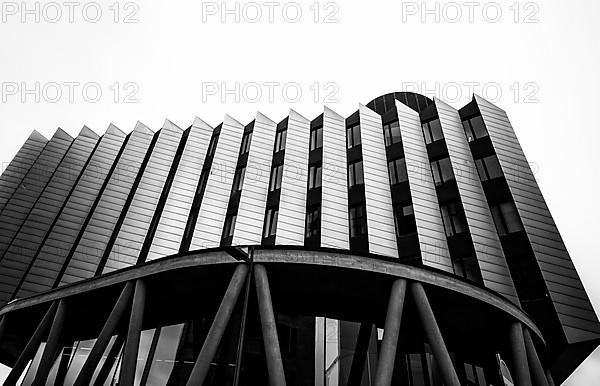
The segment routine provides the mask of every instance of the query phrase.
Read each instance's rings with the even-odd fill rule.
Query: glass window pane
[[[475,138],[480,138],[488,136],[487,130],[485,126],[484,122],[481,116],[476,116],[478,117],[475,117],[470,120],[471,126],[475,136]]]
[[[486,171],[484,167],[483,160],[479,159],[478,158],[475,162],[476,168],[482,182],[483,181],[487,181],[488,179],[488,177]]]
[[[462,121],[463,127],[469,142],[472,142],[475,138],[470,126],[469,120],[464,120],[466,121]]]
[[[490,207],[492,216],[499,235],[503,236],[507,234],[507,231],[503,221],[502,214],[498,205],[494,205]]]
[[[390,123],[391,131],[392,143],[396,143],[401,142],[401,136],[399,122],[397,121]]]
[[[492,155],[485,158],[484,159],[488,174],[490,179],[501,177],[503,176],[503,174],[498,160],[496,156]]]
[[[363,165],[362,161],[358,161],[360,162],[355,163],[356,174],[355,175],[356,180],[356,184],[363,184],[364,182],[363,169]]]
[[[443,158],[438,161],[439,163],[440,170],[442,181],[446,182],[450,180],[454,179],[454,176],[449,158]]]
[[[147,385],[167,385],[171,373],[174,368],[177,350],[183,329],[183,324],[179,324],[177,325],[168,326],[160,328],[160,336],[157,344],[155,353],[152,359],[150,370],[147,381]]]
[[[442,178],[437,161],[433,161],[432,163],[431,161],[431,167],[433,175],[435,186],[439,185],[443,182]]]
[[[434,121],[429,122],[429,125],[431,132],[432,141],[436,141],[442,139],[443,137],[441,125],[439,119],[432,120]]]
[[[432,141],[431,133],[430,133],[429,129],[429,125],[428,123],[424,123],[422,126],[425,138],[425,140],[426,144],[430,144]]]
[[[516,232],[523,229],[518,214],[517,210],[515,206],[512,202],[506,202],[501,204],[500,205],[500,209],[502,213],[508,233]]]

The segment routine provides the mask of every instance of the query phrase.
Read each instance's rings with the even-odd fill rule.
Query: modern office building
[[[35,131],[0,176],[0,361],[11,368],[6,385],[295,385],[299,386],[470,385],[551,385],[563,382],[600,343],[600,325],[505,112],[478,96],[460,110],[417,94],[400,92],[378,97],[346,118],[327,108],[311,121],[292,110],[279,124],[259,113],[253,121],[243,125],[228,115],[216,128],[197,118],[189,128],[180,128],[168,121],[156,133],[139,122],[129,135],[111,125],[101,137],[85,127],[75,139],[60,129],[48,140]]]

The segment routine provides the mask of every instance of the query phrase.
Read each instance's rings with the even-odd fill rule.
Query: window
[[[208,147],[207,153],[207,157],[211,157],[214,156],[219,136],[218,134],[212,136]]]
[[[466,218],[462,209],[458,202],[455,201],[441,206],[442,219],[444,224],[445,230],[447,236],[451,236],[462,233],[467,231],[467,225]]]
[[[364,204],[362,204],[349,208],[350,233],[351,238],[360,236],[365,235],[367,231],[366,214],[366,210]]]
[[[274,208],[268,208],[265,218],[265,223],[263,231],[263,237],[266,238],[275,235],[276,233],[278,217],[278,209]]]
[[[236,220],[236,215],[230,215],[226,217],[226,218],[223,231],[223,238],[233,236]]]
[[[477,139],[482,138],[488,136],[488,133],[483,120],[482,116],[476,116],[476,117],[463,121],[463,127],[466,133],[469,143]]]
[[[412,205],[397,205],[395,208],[395,213],[394,220],[395,218],[396,235],[399,237],[407,235],[416,232],[416,224],[413,207]]]
[[[250,149],[250,145],[252,137],[252,132],[248,132],[243,135],[241,147],[240,154],[241,155],[248,153]]]
[[[286,141],[287,135],[287,129],[286,129],[279,131],[276,133],[275,142],[274,152],[276,153],[285,150]]]
[[[364,182],[363,168],[362,161],[358,161],[348,165],[348,187],[354,187],[352,186],[363,184]]]
[[[443,138],[442,130],[441,125],[439,119],[435,119],[422,125],[425,137],[425,143],[429,144]]]
[[[516,207],[513,202],[504,202],[496,204],[492,204],[490,209],[499,235],[502,236],[515,232],[521,231],[523,228]]]
[[[433,161],[431,163],[431,167],[434,179],[435,185],[437,186],[454,179],[454,174],[451,166],[450,159],[447,157],[439,160]]]
[[[305,231],[305,238],[315,237],[319,235],[320,231],[320,206],[312,206],[307,209]]]
[[[475,160],[477,170],[479,174],[481,181],[485,181],[500,177],[504,176],[503,175],[499,162],[496,156],[492,155],[479,159]]]
[[[246,169],[247,168],[243,167],[236,170],[233,182],[233,192],[237,192],[242,190],[242,186],[245,174]]]
[[[347,128],[347,147],[348,149],[352,148],[361,144],[361,138],[360,127],[358,124]]]
[[[283,165],[273,166],[271,173],[270,180],[270,184],[269,191],[271,192],[273,191],[281,188],[281,185],[283,173]]]
[[[312,189],[320,187],[322,182],[322,166],[319,162],[319,164],[313,165],[309,167],[309,171],[308,186],[309,189]]]
[[[388,168],[390,180],[392,185],[407,181],[408,179],[406,166],[405,162],[405,158],[399,158],[388,162]]]
[[[401,142],[400,126],[398,121],[395,121],[388,124],[383,125],[385,143],[386,147],[396,143]]]
[[[323,128],[321,127],[319,128],[314,129],[311,131],[310,144],[310,149],[311,151],[322,147],[323,145]]]

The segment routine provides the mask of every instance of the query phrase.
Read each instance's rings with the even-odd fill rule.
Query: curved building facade
[[[559,385],[600,343],[600,325],[505,112],[477,95],[461,110],[417,94],[400,92],[378,97],[346,118],[327,108],[312,121],[292,110],[279,124],[260,113],[245,125],[228,116],[215,128],[198,118],[185,130],[168,121],[156,133],[139,122],[129,135],[112,125],[101,137],[85,127],[75,139],[59,129],[50,140],[34,131],[0,178],[0,361],[12,368],[5,385],[313,385],[317,386],[424,385]]]

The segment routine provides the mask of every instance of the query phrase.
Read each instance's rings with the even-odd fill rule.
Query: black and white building
[[[246,125],[227,115],[216,128],[197,118],[189,128],[181,128],[168,121],[156,132],[139,122],[129,135],[111,125],[101,137],[85,127],[75,139],[59,129],[50,140],[34,131],[0,177],[0,362],[12,367],[6,385],[315,385],[319,386],[422,385],[503,385],[503,375],[518,385],[559,385],[600,343],[600,325],[505,111],[478,96],[460,110],[417,94],[399,92],[378,97],[346,118],[327,108],[311,121],[293,110],[278,124],[260,113]]]

